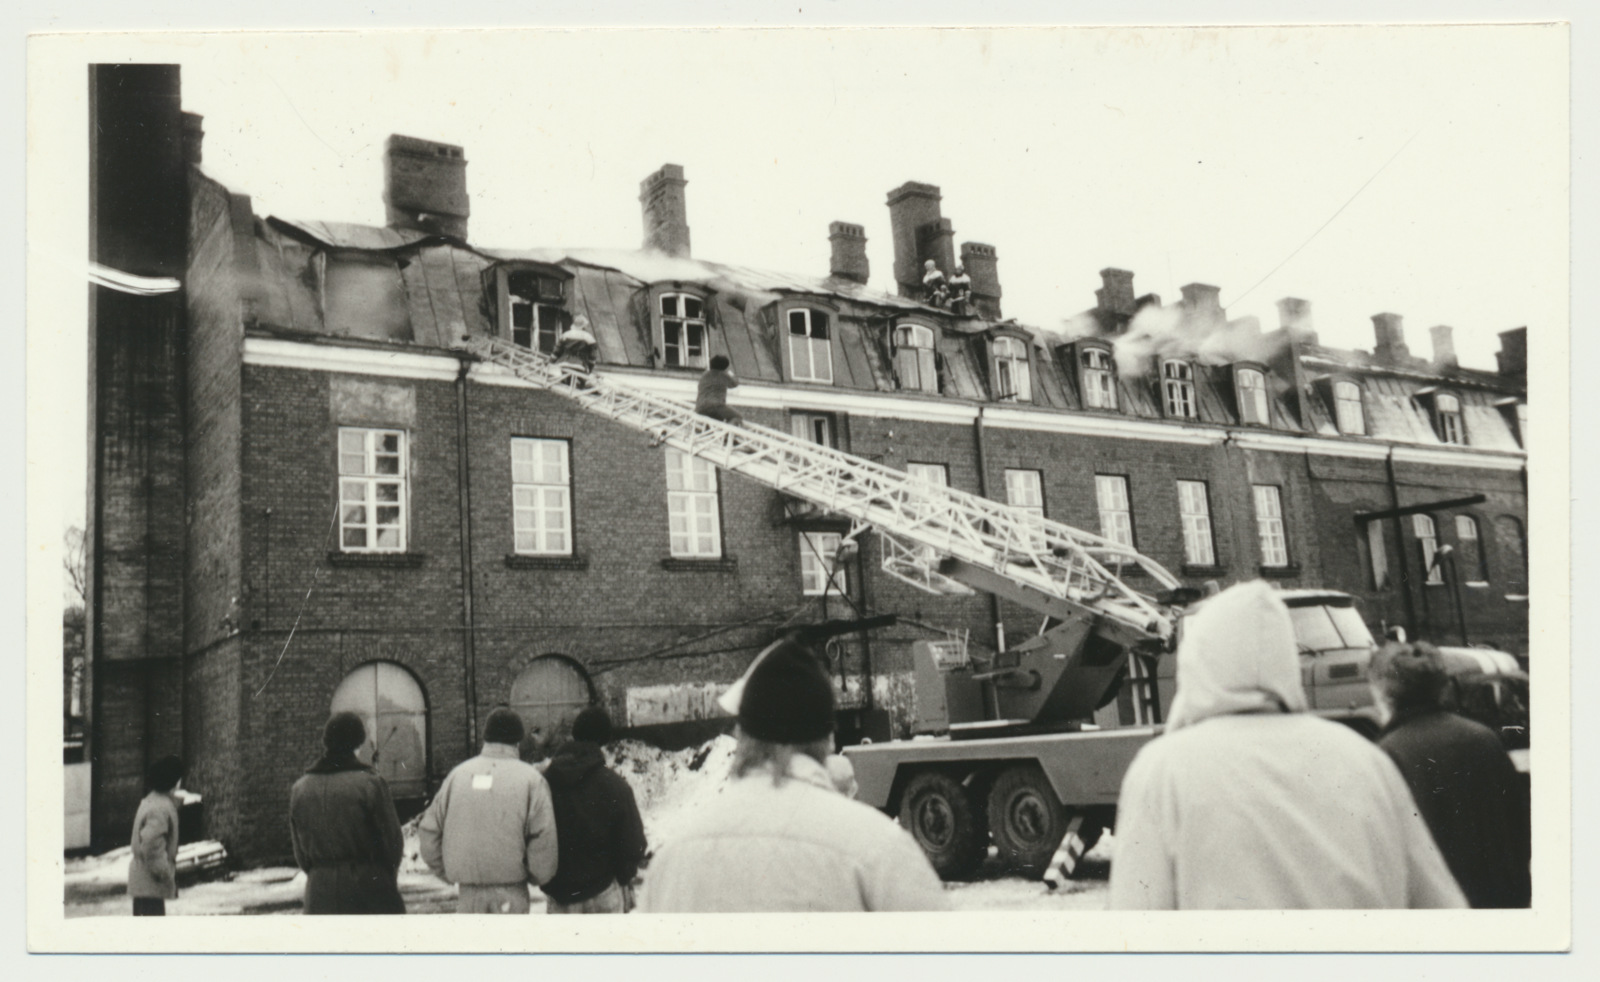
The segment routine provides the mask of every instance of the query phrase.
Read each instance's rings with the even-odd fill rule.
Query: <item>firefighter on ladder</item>
[[[592,373],[598,356],[597,340],[589,329],[589,322],[585,315],[576,315],[571,324],[558,340],[553,353],[558,367],[577,387],[586,387],[586,377]],[[574,369],[581,369],[581,378]]]

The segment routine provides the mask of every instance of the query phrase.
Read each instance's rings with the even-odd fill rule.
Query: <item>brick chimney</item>
[[[1501,342],[1500,350],[1497,354],[1498,370],[1500,375],[1520,380],[1525,380],[1527,367],[1526,362],[1526,326],[1502,332],[1498,335]]]
[[[1402,315],[1391,313],[1372,314],[1375,336],[1375,343],[1373,353],[1376,363],[1387,365],[1400,365],[1410,360],[1411,356],[1403,334]]]
[[[866,239],[863,226],[837,221],[829,225],[829,239],[831,246],[830,276],[865,285],[869,278],[869,263],[866,251]]]
[[[1195,326],[1220,323],[1225,318],[1219,300],[1220,287],[1199,283],[1190,283],[1180,287],[1182,298],[1180,303],[1185,308],[1190,325]]]
[[[1002,291],[998,277],[996,248],[991,245],[975,242],[966,242],[961,245],[961,261],[971,281],[973,304],[977,316],[992,321],[1002,320],[1001,301]]]
[[[1460,365],[1453,341],[1453,328],[1444,324],[1430,328],[1433,353],[1432,365],[1436,369],[1446,371],[1454,370]]]
[[[1310,302],[1301,298],[1285,297],[1277,302],[1280,318],[1280,325],[1292,341],[1303,343],[1318,344],[1318,338],[1314,328]]]
[[[1095,291],[1097,306],[1100,310],[1126,317],[1131,316],[1137,307],[1133,286],[1133,272],[1115,268],[1105,268],[1100,271],[1103,283],[1103,287]]]
[[[664,164],[660,169],[643,180],[640,187],[644,232],[643,248],[661,252],[670,256],[686,258],[690,257],[690,231],[687,222],[685,187],[687,183],[682,166],[674,164]]]
[[[954,270],[953,225],[941,216],[940,202],[943,196],[937,186],[915,182],[908,182],[888,194],[887,203],[891,213],[891,227],[894,249],[894,274],[900,295],[920,299],[922,295],[923,262],[931,258],[947,276]],[[977,274],[969,267],[968,271],[974,281],[974,295],[978,293]]]
[[[386,219],[389,227],[445,234],[461,239],[467,239],[470,207],[465,178],[466,164],[463,147],[396,134],[386,140],[384,162]]]
[[[204,132],[202,115],[190,112],[182,112],[181,117],[182,122],[184,155],[186,163],[198,167],[202,162],[202,152]]]

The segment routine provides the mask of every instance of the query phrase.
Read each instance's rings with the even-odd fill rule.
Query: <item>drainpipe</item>
[[[974,430],[979,490],[980,497],[989,498],[988,475],[988,465],[985,438],[984,406],[980,404],[974,423]],[[992,592],[988,594],[991,619],[997,655],[1006,649],[1004,625],[1001,616],[999,598]],[[998,693],[991,683],[985,683],[984,687],[990,696],[993,718],[999,719]]]
[[[465,694],[466,746],[469,751],[475,746],[478,732],[475,651],[475,616],[473,586],[474,572],[472,552],[467,396],[467,376],[472,365],[464,356],[459,367],[456,386],[459,525],[462,598],[463,649],[465,668]]]
[[[1406,620],[1407,640],[1411,641],[1416,639],[1416,617],[1410,583],[1402,521],[1401,517],[1397,515],[1392,520],[1395,534],[1396,550],[1399,567],[1399,578]],[[1386,474],[1392,509],[1397,510],[1401,507],[1398,492],[1393,460],[1395,447],[1391,445],[1385,457]]]

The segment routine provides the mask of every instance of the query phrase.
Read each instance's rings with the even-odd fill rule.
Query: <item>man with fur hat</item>
[[[355,713],[339,712],[330,717],[323,732],[324,755],[292,786],[290,801],[290,832],[295,861],[307,875],[303,905],[305,914],[404,914],[406,909],[397,886],[397,875],[403,852],[403,835],[386,781],[356,756],[366,739],[365,724]]]
[[[606,766],[602,745],[611,739],[611,721],[603,708],[592,705],[578,714],[571,728],[571,740],[555,754],[544,771],[551,793],[559,846],[558,873],[541,887],[547,898],[548,914],[627,913],[631,885],[647,847],[642,822],[632,790],[624,779]]]
[[[1389,757],[1351,729],[1309,714],[1301,684],[1296,641],[1288,609],[1264,581],[1237,585],[1208,600],[1185,621],[1177,655],[1177,692],[1164,733],[1140,751],[1125,777],[1119,800],[1109,906],[1120,909],[1319,909],[1464,907],[1465,902],[1413,804],[1409,790]]]
[[[690,827],[660,847],[647,872],[640,908],[649,912],[900,911],[946,909],[942,885],[918,846],[903,829],[879,812],[836,791],[824,763],[833,748],[834,698],[832,686],[814,654],[798,643],[783,639],[762,652],[733,692],[737,700],[738,740],[729,785]]]
[[[501,706],[491,712],[485,724],[483,752],[451,770],[419,823],[419,845],[423,860],[435,875],[459,886],[458,913],[528,913],[530,906],[528,883],[543,884],[557,873],[558,843],[548,785],[538,769],[520,759],[517,749],[524,735],[523,721],[513,710]]]

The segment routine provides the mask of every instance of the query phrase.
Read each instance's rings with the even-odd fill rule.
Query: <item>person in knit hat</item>
[[[403,836],[388,786],[381,776],[358,758],[357,752],[367,740],[364,721],[353,712],[339,712],[330,717],[323,732],[324,755],[292,786],[290,797],[290,832],[295,861],[307,874],[303,905],[305,914],[404,914],[405,906],[398,889],[397,876],[403,852]]]
[[[1177,654],[1177,693],[1163,734],[1141,748],[1125,776],[1119,796],[1109,904],[1114,909],[1320,909],[1465,907],[1465,902],[1418,813],[1401,774],[1385,754],[1352,729],[1307,713],[1293,625],[1287,607],[1265,581],[1236,585],[1205,601],[1184,621]]]
[[[418,824],[419,846],[423,860],[436,876],[459,887],[458,913],[526,913],[530,910],[529,883],[544,884],[557,873],[558,840],[548,785],[538,769],[520,759],[517,749],[524,736],[524,725],[517,713],[506,706],[493,709],[485,723],[483,752],[451,770]]]
[[[611,740],[611,720],[603,708],[591,705],[579,713],[571,726],[571,738],[552,758],[543,773],[550,787],[559,845],[558,873],[541,887],[547,898],[547,914],[626,913],[631,905],[631,886],[648,845],[633,792],[625,780],[606,765],[602,746]]]
[[[937,876],[910,835],[877,810],[837,792],[824,763],[833,749],[835,694],[822,664],[809,649],[791,640],[779,640],[760,653],[733,691],[738,740],[728,786],[685,830],[660,845],[648,869],[642,890],[641,911],[655,912],[901,911],[946,909],[947,902]]]

